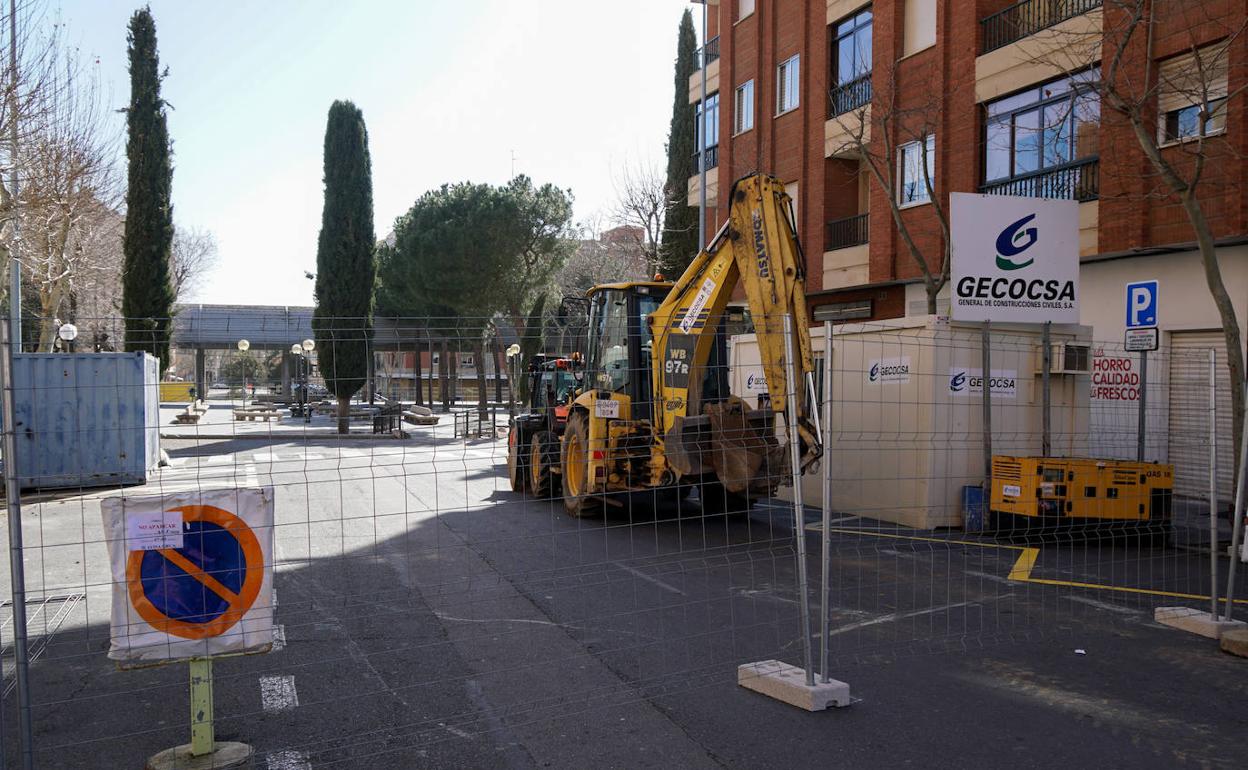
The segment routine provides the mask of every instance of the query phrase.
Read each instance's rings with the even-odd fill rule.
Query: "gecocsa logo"
[[[958,372],[951,376],[950,383],[950,391],[959,392],[965,388],[967,379],[967,373],[963,371],[964,372]]]
[[[1006,270],[1015,270],[1024,268],[1034,263],[1034,258],[1021,263],[1013,261],[1009,258],[1018,256],[1034,245],[1038,239],[1037,227],[1022,228],[1037,217],[1033,213],[1012,223],[999,234],[996,243],[996,264],[999,269]]]

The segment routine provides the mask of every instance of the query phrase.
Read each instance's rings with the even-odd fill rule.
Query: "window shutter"
[[[1209,101],[1225,98],[1228,94],[1228,60],[1229,52],[1225,43],[1214,46],[1207,46],[1199,51],[1199,63],[1196,53],[1185,54],[1162,62],[1159,70],[1158,97],[1159,110],[1162,114],[1201,103],[1206,91]]]

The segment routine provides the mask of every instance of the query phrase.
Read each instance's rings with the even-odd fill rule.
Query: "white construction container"
[[[832,473],[832,508],[836,515],[856,515],[924,529],[962,526],[962,487],[983,484],[985,472],[981,385],[981,325],[953,322],[935,315],[836,326],[833,343],[832,424],[825,427],[825,460]],[[1043,441],[1042,332],[1040,326],[994,325],[991,333],[992,450],[995,454],[1040,455]],[[1053,326],[1051,332],[1051,451],[1054,456],[1086,455],[1089,414],[1090,329],[1084,326]],[[730,388],[752,404],[767,397],[755,335],[739,335],[730,342]],[[804,476],[803,491],[807,505],[822,505],[821,472]],[[823,329],[820,325],[811,329],[821,391],[824,365]]]

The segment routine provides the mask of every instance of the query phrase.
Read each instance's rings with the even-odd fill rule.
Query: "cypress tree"
[[[327,387],[338,399],[338,428],[340,433],[347,433],[350,399],[366,382],[373,312],[376,268],[371,171],[367,132],[361,111],[350,101],[334,101],[329,110],[324,145],[324,205],[317,252],[316,303],[313,320],[319,366]]]
[[[695,134],[696,108],[689,103],[689,79],[697,70],[696,39],[691,13],[686,9],[680,22],[675,67],[675,95],[667,145],[668,157],[665,191],[668,203],[665,214],[659,256],[660,265],[670,279],[678,278],[698,251],[698,209],[687,205],[688,179],[697,173],[693,154],[697,151]]]
[[[129,25],[128,48],[131,94],[127,114],[128,190],[123,246],[124,260],[122,311],[126,325],[124,345],[127,351],[146,351],[159,358],[162,374],[169,365],[169,342],[176,295],[171,278],[170,258],[174,231],[170,196],[172,171],[170,143],[166,121],[165,104],[159,92],[164,75],[159,68],[155,25],[149,8],[145,7],[132,15]]]

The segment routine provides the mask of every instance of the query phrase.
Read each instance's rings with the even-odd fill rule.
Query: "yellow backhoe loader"
[[[779,180],[762,174],[737,180],[730,194],[730,218],[674,284],[660,281],[599,285],[589,290],[589,331],[583,387],[571,404],[559,451],[547,453],[553,474],[561,477],[563,503],[572,516],[594,515],[610,505],[622,506],[626,493],[687,489],[698,484],[703,511],[726,512],[747,509],[751,499],[772,495],[791,474],[790,446],[778,440],[777,422],[787,442],[798,441],[801,470],[806,471],[823,453],[814,404],[813,363],[807,319],[803,258],[794,230],[790,200]],[[770,403],[755,408],[729,393],[724,314],[737,283],[742,284],[758,339]],[[793,383],[789,381],[784,316],[792,317]],[[797,436],[789,435],[787,414],[796,409]]]

